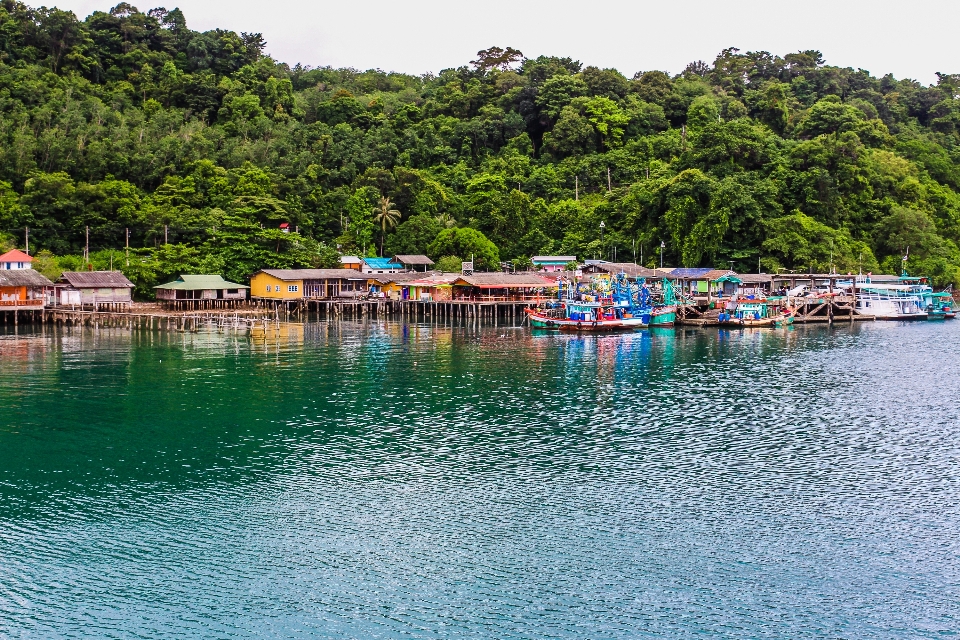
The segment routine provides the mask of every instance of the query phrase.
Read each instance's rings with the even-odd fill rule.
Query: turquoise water
[[[80,330],[0,336],[0,638],[316,637],[345,638],[956,638],[960,618],[960,322],[817,327],[756,331],[674,330],[594,337],[531,335],[528,330],[345,323],[313,324],[256,340],[232,335]]]

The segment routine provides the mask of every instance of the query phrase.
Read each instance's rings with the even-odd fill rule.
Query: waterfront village
[[[340,269],[261,269],[252,275],[248,284],[230,282],[216,274],[183,274],[175,280],[155,287],[156,303],[136,303],[131,295],[135,285],[120,271],[65,272],[54,282],[32,268],[33,257],[15,248],[0,256],[0,320],[3,324],[38,323],[79,324],[106,317],[157,316],[168,318],[190,314],[195,318],[246,314],[290,318],[310,312],[332,316],[364,316],[527,323],[536,330],[601,331],[675,325],[755,327],[782,326],[796,323],[871,320],[934,320],[954,318],[957,303],[951,290],[935,292],[922,277],[864,274],[813,273],[749,274],[713,268],[649,268],[632,263],[591,260],[579,261],[576,256],[533,256],[528,271],[475,272],[468,261],[455,273],[434,270],[434,262],[424,254],[383,257],[342,256]]]

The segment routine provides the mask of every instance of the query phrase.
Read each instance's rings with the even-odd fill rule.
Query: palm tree
[[[401,212],[393,207],[395,206],[388,197],[381,197],[375,215],[375,221],[381,228],[381,257],[383,254],[383,247],[385,234],[388,228],[395,228],[401,216]]]
[[[447,213],[439,213],[435,218],[437,222],[441,224],[445,228],[451,228],[456,226],[456,220]]]

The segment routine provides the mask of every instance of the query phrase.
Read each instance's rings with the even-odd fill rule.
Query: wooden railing
[[[44,307],[44,299],[28,299],[26,300],[0,300],[0,307]]]
[[[467,296],[454,296],[452,302],[540,302],[557,299],[555,295],[535,295],[537,294],[521,295],[489,295]]]

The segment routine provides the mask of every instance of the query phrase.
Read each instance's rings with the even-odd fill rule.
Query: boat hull
[[[528,316],[531,327],[536,329],[557,330],[564,332],[602,332],[634,330],[638,325],[629,325],[620,320],[598,320],[594,321],[572,320],[564,318],[555,318],[534,313],[529,313]]]
[[[621,322],[624,327],[629,327],[635,329],[641,329],[646,328],[650,326],[649,322],[645,322],[643,318],[635,317],[633,318],[624,318]]]
[[[676,319],[676,306],[670,306],[652,310],[649,326],[654,327],[665,327],[674,326]]]
[[[772,318],[763,318],[759,319],[734,319],[721,321],[719,326],[733,328],[750,328],[771,327],[776,325],[776,321]]]

